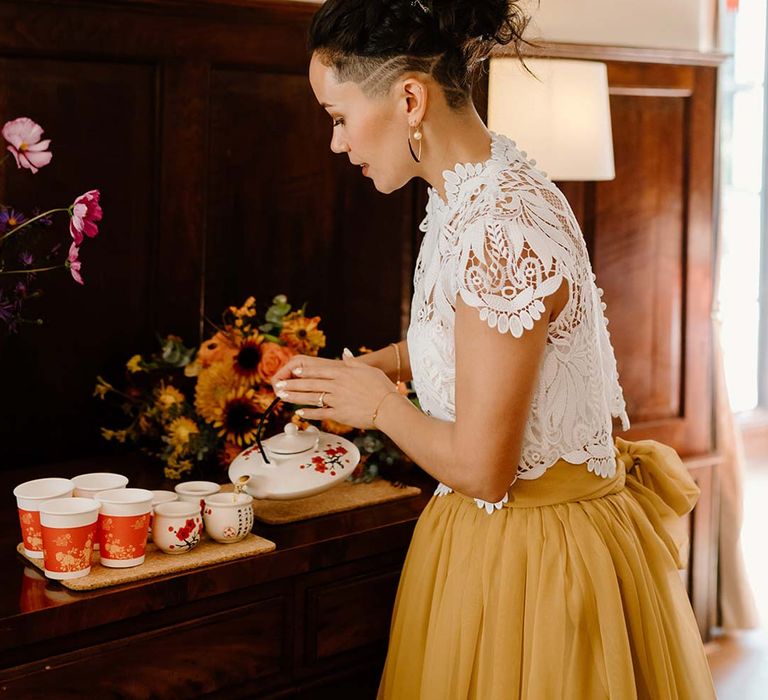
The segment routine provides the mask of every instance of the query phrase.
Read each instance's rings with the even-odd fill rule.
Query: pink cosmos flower
[[[18,168],[29,168],[34,175],[40,168],[51,162],[52,154],[47,150],[50,144],[50,139],[40,140],[44,130],[33,121],[25,116],[5,123],[2,130],[2,134],[6,141],[10,144],[7,148],[15,158]]]
[[[74,242],[70,247],[66,265],[70,270],[71,274],[75,281],[82,285],[84,284],[83,280],[80,274],[81,264],[78,258],[79,252],[79,248]]]
[[[72,216],[70,222],[70,233],[76,245],[80,246],[84,239],[84,235],[91,237],[95,237],[98,233],[98,229],[95,222],[102,220],[102,210],[99,204],[100,193],[99,190],[91,190],[77,198],[71,207],[72,211]]]

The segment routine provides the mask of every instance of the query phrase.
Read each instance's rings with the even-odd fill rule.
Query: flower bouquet
[[[225,470],[242,450],[255,443],[258,425],[275,396],[269,379],[293,356],[299,354],[316,356],[326,343],[325,333],[320,329],[320,317],[307,316],[305,307],[294,311],[283,294],[274,298],[263,318],[258,318],[255,299],[250,296],[241,307],[230,307],[224,312],[221,327],[196,350],[186,346],[180,337],[171,336],[161,339],[159,350],[150,356],[134,355],[126,363],[126,386],[120,390],[99,375],[94,394],[102,400],[109,396],[118,398],[129,423],[120,429],[101,428],[103,438],[133,445],[162,460],[166,478],[177,479],[193,471],[210,474],[211,469]],[[354,482],[370,481],[378,476],[381,468],[408,461],[405,456],[385,435],[373,430],[361,430],[331,421],[322,421],[319,427],[323,431],[345,436],[359,447],[362,460],[349,479]],[[279,404],[264,423],[265,435],[281,431],[285,423],[292,422],[303,428],[310,424],[296,416],[292,404]]]
[[[97,223],[102,219],[99,190],[91,190],[77,198],[69,207],[52,209],[42,212],[35,210],[28,216],[6,204],[0,204],[0,321],[8,333],[16,333],[20,325],[26,323],[41,325],[43,319],[28,319],[23,314],[23,307],[30,300],[42,295],[42,289],[35,288],[37,273],[66,268],[77,283],[83,284],[79,251],[86,237],[94,238],[98,233]],[[2,162],[13,156],[18,169],[25,169],[34,174],[51,162],[50,139],[42,139],[43,129],[28,117],[22,117],[5,123],[1,131],[9,153]],[[66,212],[69,217],[69,232],[72,240],[66,256],[62,255],[62,243],[57,243],[51,248],[41,246],[40,234],[52,224],[52,216],[59,212]]]

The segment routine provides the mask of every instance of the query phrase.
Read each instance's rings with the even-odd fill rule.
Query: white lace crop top
[[[569,301],[550,325],[542,363],[525,430],[515,479],[536,479],[561,458],[573,464],[585,464],[588,470],[603,477],[613,477],[616,469],[611,416],[620,416],[624,431],[630,427],[602,303],[581,230],[564,195],[509,138],[492,133],[491,156],[485,163],[460,165],[444,173],[446,202],[430,187],[427,215],[419,227],[424,233],[414,275],[414,291],[407,339],[414,386],[423,411],[442,420],[455,420],[454,388],[455,382],[454,325],[456,296],[479,311],[479,317],[500,332],[520,337],[545,311],[542,299],[558,290],[564,278],[569,282]],[[506,498],[495,504],[476,499],[477,505],[491,513],[506,503]],[[440,483],[435,494],[446,495],[452,489]]]

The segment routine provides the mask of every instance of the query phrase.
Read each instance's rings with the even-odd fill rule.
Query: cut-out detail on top
[[[606,478],[615,474],[611,416],[619,416],[624,430],[630,428],[600,291],[596,286],[584,241],[568,201],[546,175],[534,167],[508,138],[493,134],[491,159],[481,164],[461,164],[444,173],[446,202],[430,187],[426,216],[420,227],[425,233],[414,274],[414,293],[408,342],[415,387],[423,410],[443,420],[455,420],[454,390],[455,382],[454,325],[456,296],[478,311],[480,318],[501,332],[520,338],[542,316],[545,298],[558,290],[565,278],[570,292],[566,305],[548,327],[548,337],[525,431],[516,478],[536,479],[560,458],[575,464],[586,464],[589,471]],[[452,490],[441,484],[435,493],[442,496]],[[478,502],[490,512],[502,506]]]

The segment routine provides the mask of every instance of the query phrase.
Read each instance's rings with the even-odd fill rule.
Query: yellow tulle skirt
[[[407,700],[594,700],[707,700],[716,697],[701,638],[678,568],[686,537],[682,517],[694,507],[699,491],[674,449],[652,440],[629,442],[615,437],[618,468],[614,478],[602,478],[577,465],[559,461],[537,480],[517,480],[510,490],[510,503],[490,514],[460,493],[432,497],[418,521],[404,565],[394,608],[388,653],[377,698]]]

